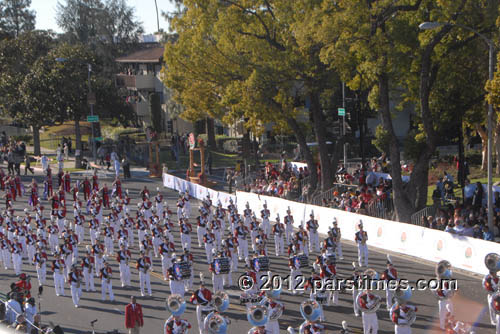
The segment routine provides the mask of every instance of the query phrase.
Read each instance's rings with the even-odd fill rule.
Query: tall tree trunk
[[[479,125],[476,125],[476,130],[479,135],[481,139],[481,145],[482,157],[481,170],[486,172],[488,160],[487,153],[487,148],[488,136],[486,131],[483,126]]]
[[[396,135],[393,127],[389,101],[389,81],[387,73],[382,73],[379,77],[379,106],[382,119],[382,125],[385,131],[387,131],[391,139],[389,145],[389,154],[391,165],[391,173],[393,189],[393,195],[396,217],[397,220],[403,222],[409,222],[414,209],[412,204],[408,198],[406,190],[402,180],[401,173],[400,152]]]
[[[292,130],[294,134],[306,161],[311,177],[310,181],[311,189],[310,194],[316,189],[318,180],[317,179],[317,175],[315,171],[315,165],[313,156],[307,144],[306,138],[300,126],[295,118],[287,117],[286,120],[288,125]]]
[[[83,153],[81,142],[81,134],[79,120],[79,116],[75,117],[75,150],[77,149],[81,151],[80,155],[75,155],[75,168],[81,168],[81,156]]]
[[[207,141],[207,147],[213,150],[216,148],[215,129],[215,124],[214,119],[210,117],[206,117],[206,122],[205,120],[206,127]]]
[[[321,187],[323,191],[330,189],[333,185],[333,176],[334,172],[332,170],[326,142],[327,135],[326,134],[325,120],[322,112],[318,93],[313,91],[310,95],[311,100],[310,111],[312,113],[313,123],[314,130],[318,144],[318,149],[320,162],[321,172]]]
[[[39,156],[41,155],[40,138],[40,131],[39,127],[33,126],[32,127],[33,136],[34,154],[35,156]]]

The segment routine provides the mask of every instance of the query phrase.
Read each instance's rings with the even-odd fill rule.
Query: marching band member
[[[319,290],[316,282],[320,282],[322,279],[315,269],[314,268],[311,272],[311,277],[309,277],[304,285],[304,290],[306,293],[309,292],[309,299],[317,301],[320,307],[320,315],[319,320],[321,321],[325,321],[324,317],[323,302],[321,299],[325,293],[325,289]]]
[[[184,253],[180,255],[180,258],[182,262],[184,262],[188,263],[190,270],[190,276],[189,278],[184,280],[184,284],[185,290],[186,292],[190,290],[192,290],[193,286],[194,274],[193,262],[194,262],[193,254],[191,253],[186,249],[184,249]]]
[[[16,274],[16,275],[20,275],[22,271],[22,245],[19,241],[18,237],[16,235],[11,245],[11,250],[13,267]]]
[[[267,208],[267,204],[265,201],[263,205],[263,210],[261,210],[262,225],[262,229],[263,229],[265,234],[269,237],[270,231],[270,224],[269,220],[270,216],[270,212]]]
[[[157,194],[154,198],[154,199],[157,215],[162,218],[164,209],[163,204],[163,196],[160,191],[160,188],[158,187],[155,189],[157,190]]]
[[[89,246],[87,246],[87,250],[86,254],[83,258],[81,264],[83,276],[85,283],[85,288],[88,293],[89,289],[94,292],[96,291],[94,284],[94,271],[95,263],[94,258],[91,253],[92,248]]]
[[[355,262],[352,262],[353,270],[353,276],[350,277],[350,281],[351,280],[353,285],[352,288],[353,305],[354,313],[356,317],[359,317],[359,312],[360,312],[356,299],[360,291],[360,284],[362,284],[362,273],[363,273],[360,267],[357,267]]]
[[[244,221],[244,225],[248,227],[249,227],[251,219],[252,219],[252,210],[251,210],[248,202],[246,202],[244,212],[243,210]]]
[[[192,225],[188,222],[187,218],[183,218],[182,215],[179,220],[180,228],[181,244],[183,249],[191,250],[191,238],[190,234],[192,231]]]
[[[494,270],[489,270],[489,274],[484,277],[482,283],[484,287],[488,294],[487,301],[489,309],[490,321],[492,325],[497,325],[496,320],[496,314],[492,304],[492,298],[494,294],[498,291],[500,287],[499,280],[496,269],[492,268]]]
[[[139,244],[142,244],[144,240],[145,236],[147,232],[147,224],[143,216],[138,216],[136,226],[136,228],[138,232],[138,236]],[[138,213],[139,215],[139,210]]]
[[[294,236],[294,244],[296,240],[297,241],[300,247],[300,249],[304,254],[308,256],[309,255],[308,240],[308,234],[304,229],[304,221],[301,221],[301,223],[299,227],[299,231],[296,232]]]
[[[74,218],[74,226],[76,234],[78,237],[79,243],[81,243],[84,239],[85,234],[83,225],[85,221],[85,217],[82,215],[80,210],[78,210]]]
[[[103,259],[103,266],[100,270],[100,273],[99,278],[101,278],[101,300],[104,301],[106,300],[106,293],[110,294],[109,295],[110,301],[113,302],[114,300],[114,296],[112,288],[112,269],[107,261],[107,259]]]
[[[451,265],[448,261],[444,260],[439,262],[436,268],[436,276],[441,285],[434,292],[438,299],[438,304],[440,323],[440,328],[445,330],[447,326],[447,315],[453,315],[453,305],[450,298],[454,295],[454,290],[450,288],[449,282],[443,280],[447,280],[451,279],[452,272],[451,269]]]
[[[120,249],[117,253],[116,259],[119,264],[120,277],[121,281],[121,286],[123,287],[127,286],[131,286],[131,282],[129,262],[131,258],[131,254],[130,250],[127,250],[125,244],[121,244]]]
[[[33,262],[35,263],[36,267],[38,282],[39,282],[39,286],[41,286],[45,284],[46,276],[46,263],[48,259],[47,254],[42,250],[40,246],[36,245],[36,251],[33,257]]]
[[[277,300],[280,294],[280,290],[270,290],[266,295],[265,299],[262,304],[268,309],[269,319],[265,326],[266,333],[273,334],[280,334],[280,328],[278,320],[280,318],[272,319],[273,315],[279,312],[282,313],[285,309],[284,305]]]
[[[371,291],[371,286],[367,286],[365,290],[360,292],[357,297],[357,302],[362,314],[363,328],[364,334],[377,334],[378,330],[378,320],[376,312],[371,310],[376,307],[375,305],[380,302],[380,297],[374,295]],[[372,282],[368,283],[371,284]]]
[[[368,239],[368,237],[367,232],[363,230],[363,225],[361,221],[358,224],[358,232],[355,233],[355,242],[357,243],[358,247],[358,260],[359,266],[368,266],[368,249],[366,243]]]
[[[191,206],[190,201],[191,197],[189,193],[189,189],[186,189],[186,190],[183,197],[184,204],[183,211],[184,216],[189,219],[190,214],[191,210]]]
[[[222,257],[220,252],[217,252],[214,248],[213,250],[213,260],[209,265],[209,270],[212,274],[213,291],[215,292],[224,290],[223,283],[223,274],[220,273],[220,268],[218,263],[216,263],[216,259],[220,258]]]
[[[284,241],[283,236],[285,229],[284,224],[280,223],[280,219],[279,214],[278,215],[277,213],[276,222],[273,226],[272,231],[274,235],[275,245],[275,252],[278,257],[284,254]]]
[[[176,315],[171,315],[166,321],[164,327],[164,334],[183,334],[187,333],[190,328],[191,330],[191,325],[187,320],[179,318],[181,317]]]
[[[4,267],[5,271],[11,268],[11,250],[10,252],[11,247],[11,243],[8,239],[7,235],[4,234],[0,242],[0,246],[2,251],[2,255]]]
[[[184,201],[184,197],[182,192],[179,192],[179,198],[176,205],[177,207],[177,214],[178,218],[183,216],[183,209],[185,204]]]
[[[49,244],[51,251],[52,255],[55,254],[57,245],[58,245],[58,241],[59,229],[54,221],[52,221],[52,224],[48,227],[49,237]]]
[[[244,226],[243,221],[240,220],[239,223],[238,227],[237,227],[234,232],[234,236],[237,238],[238,254],[240,260],[246,259],[245,260],[246,263],[248,260],[248,245],[247,236],[249,233],[248,228]]]
[[[162,241],[162,237],[163,233],[162,229],[158,225],[155,220],[155,225],[152,225],[151,232],[153,236],[152,240],[154,253],[156,258],[158,257],[158,253],[159,247]]]
[[[411,334],[411,325],[410,321],[409,316],[412,312],[417,312],[417,307],[407,304],[406,301],[398,301],[390,308],[390,317],[392,321],[395,325],[395,334]]]
[[[203,331],[204,326],[202,314],[203,311],[211,311],[212,293],[210,290],[205,287],[203,280],[203,276],[200,272],[200,288],[193,293],[189,301],[195,305],[196,305],[196,312],[199,330],[199,334],[207,334]]]
[[[37,237],[33,230],[33,232],[28,234],[26,238],[27,248],[27,254],[30,265],[33,265],[33,260],[35,252],[35,247],[37,243]]]
[[[291,213],[290,207],[288,207],[286,212],[287,214],[284,218],[285,231],[286,239],[286,243],[289,244],[290,244],[292,236],[293,236],[293,229],[294,219]]]
[[[92,218],[89,221],[89,230],[91,242],[92,246],[96,244],[96,239],[98,239],[99,233],[99,222],[97,218],[93,215],[92,214]]]
[[[151,260],[152,256],[152,249],[153,247],[151,238],[148,232],[146,232],[145,237],[145,238],[141,244],[140,245],[140,250],[143,250],[146,256],[148,256]],[[153,262],[151,262],[151,271],[153,271]]]
[[[96,244],[92,246],[92,254],[94,257],[95,269],[96,273],[99,273],[103,264],[104,247],[99,239],[96,239]]]
[[[52,268],[53,274],[54,284],[56,295],[57,296],[61,296],[59,295],[65,296],[64,289],[64,274],[63,274],[66,266],[65,265],[64,258],[62,254],[59,254],[52,262]]]
[[[260,225],[255,215],[253,215],[249,225],[250,235],[252,246],[252,251],[255,252],[256,250],[256,239]]]
[[[336,268],[334,263],[328,263],[325,261],[321,268],[320,276],[322,280],[323,280],[325,285],[327,284],[327,280],[330,280],[334,282],[334,290],[330,289],[327,294],[327,306],[331,306],[331,304],[336,305],[338,304],[339,290],[337,289],[336,278]]]
[[[124,225],[125,229],[126,227],[128,238],[128,248],[129,248],[133,247],[134,241],[134,233],[133,228],[135,225],[134,221],[133,220],[128,211],[125,214],[125,218],[123,219]]]
[[[106,218],[106,225],[103,230],[104,238],[104,242],[105,254],[109,256],[113,254],[114,252],[114,229],[111,225],[109,218]]]
[[[213,244],[215,240],[215,236],[211,231],[207,231],[204,236],[203,238],[205,249],[207,259],[207,263],[209,264],[212,263],[212,254],[214,247],[213,249]]]
[[[70,285],[71,292],[72,298],[75,308],[79,308],[79,301],[82,293],[81,288],[81,272],[77,269],[77,265],[73,264],[70,272],[68,276],[68,281]]]
[[[159,246],[159,252],[161,257],[162,267],[162,271],[164,279],[166,282],[168,279],[168,269],[172,266],[172,262],[170,256],[171,253],[175,252],[175,245],[171,242],[169,242],[166,236],[163,236],[163,241]]]
[[[332,235],[335,239],[337,256],[340,260],[343,260],[342,248],[341,237],[341,231],[339,227],[338,228],[338,223],[336,218],[334,218],[333,223],[333,227],[329,230],[332,231]]]
[[[393,304],[394,289],[393,289],[391,285],[395,283],[390,284],[389,282],[393,282],[397,280],[398,276],[397,270],[394,268],[391,260],[390,255],[387,255],[387,268],[383,273],[381,279],[387,282],[385,288],[386,292],[386,302],[387,310],[390,310]]]
[[[263,230],[264,229],[259,228],[255,243],[256,243],[257,251],[258,254],[260,255],[267,256],[267,237]]]
[[[238,268],[238,243],[237,238],[232,235],[231,231],[228,231],[226,239],[224,241],[224,246],[231,254],[230,258],[231,260],[231,271],[236,272]]]
[[[140,288],[141,292],[141,296],[145,296],[144,292],[144,288],[146,284],[146,286],[148,291],[148,296],[152,296],[151,286],[150,281],[150,276],[149,271],[151,267],[151,261],[150,257],[146,256],[144,250],[140,251],[140,257],[137,261],[136,267],[139,272]]]
[[[298,276],[299,277],[302,275],[299,263],[296,263],[299,261],[295,261],[295,257],[299,254],[297,248],[293,247],[289,260],[290,276],[292,284],[292,292],[295,296],[298,292],[298,285],[296,281]]]
[[[174,269],[174,265],[178,260],[175,253],[174,254],[173,252],[172,257],[173,266],[169,268],[169,283],[170,287],[171,295],[177,294],[181,296],[184,296],[185,290],[185,286],[184,282],[181,277],[177,276]]]
[[[207,221],[206,217],[207,215],[203,207],[200,207],[200,216],[197,217],[197,234],[199,247],[202,247],[203,240],[204,237],[207,232]]]
[[[318,233],[317,231],[319,226],[318,221],[314,219],[314,213],[315,212],[311,211],[310,218],[306,223],[306,228],[308,232],[309,238],[309,251],[312,252],[319,252],[320,247],[319,246],[319,242]]]

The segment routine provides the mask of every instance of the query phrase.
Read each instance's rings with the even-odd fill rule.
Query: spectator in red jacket
[[[141,305],[136,303],[136,299],[135,296],[131,296],[131,303],[126,306],[125,311],[125,326],[128,330],[129,334],[140,334],[140,328],[144,325],[142,309]]]

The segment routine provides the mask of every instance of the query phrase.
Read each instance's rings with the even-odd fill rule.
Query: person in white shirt
[[[10,324],[14,323],[16,320],[17,315],[22,314],[21,304],[19,303],[20,297],[18,293],[13,293],[10,299],[5,303],[6,309],[5,320]]]
[[[25,317],[27,321],[27,333],[31,333],[31,324],[34,323],[34,318],[37,313],[37,308],[35,303],[35,299],[31,296],[25,304]]]
[[[40,160],[41,162],[43,171],[45,174],[49,166],[49,161],[48,157],[44,154],[43,153]]]

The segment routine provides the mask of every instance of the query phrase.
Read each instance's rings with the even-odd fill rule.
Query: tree
[[[333,2],[325,0],[312,21],[322,28],[314,34],[325,44],[321,53],[322,59],[339,71],[352,90],[360,90],[362,82],[370,88],[370,102],[372,107],[378,110],[382,120],[382,127],[378,132],[383,138],[379,141],[386,144],[390,159],[394,201],[397,219],[401,221],[409,221],[411,214],[426,205],[429,161],[437,143],[439,123],[435,115],[443,110],[436,108],[439,102],[433,94],[434,85],[443,65],[450,61],[446,56],[451,52],[461,52],[464,45],[462,39],[468,39],[470,34],[452,29],[450,25],[443,26],[435,32],[418,32],[418,25],[424,21],[454,22],[474,26],[482,24],[486,27],[491,27],[491,13],[496,8],[492,1],[488,2],[467,1],[441,2],[419,0],[399,2],[389,1],[355,1]],[[410,182],[406,187],[401,179],[400,149],[392,121],[393,110],[390,101],[398,98],[402,96],[402,103],[409,101],[416,102],[417,110],[420,116],[417,136],[419,143]]]
[[[136,19],[134,8],[128,6],[125,0],[67,0],[63,3],[59,2],[57,6],[56,20],[58,25],[65,31],[67,41],[71,44],[76,43],[80,43],[91,46],[95,51],[99,57],[104,59],[105,70],[110,71],[115,68],[115,58],[132,50],[136,47],[139,40],[139,36],[143,33],[142,23]]]
[[[54,118],[53,109],[50,114],[45,106],[35,107],[32,102],[25,98],[27,93],[22,86],[29,84],[25,81],[29,78],[32,79],[37,76],[43,76],[39,73],[43,67],[37,60],[45,58],[54,43],[53,37],[50,33],[43,31],[31,31],[20,34],[17,39],[5,39],[0,42],[0,108],[17,122],[31,126],[33,130],[35,156],[40,154],[39,130],[42,126],[50,124]],[[44,111],[34,115],[34,110],[39,109]],[[38,92],[42,95],[45,91],[45,87],[38,87],[44,91]],[[48,103],[51,99],[44,101]],[[37,65],[36,69],[33,67]]]
[[[31,31],[35,29],[35,12],[29,9],[31,5],[31,0],[3,0],[0,4],[0,30],[9,35],[17,38],[21,33]]]

